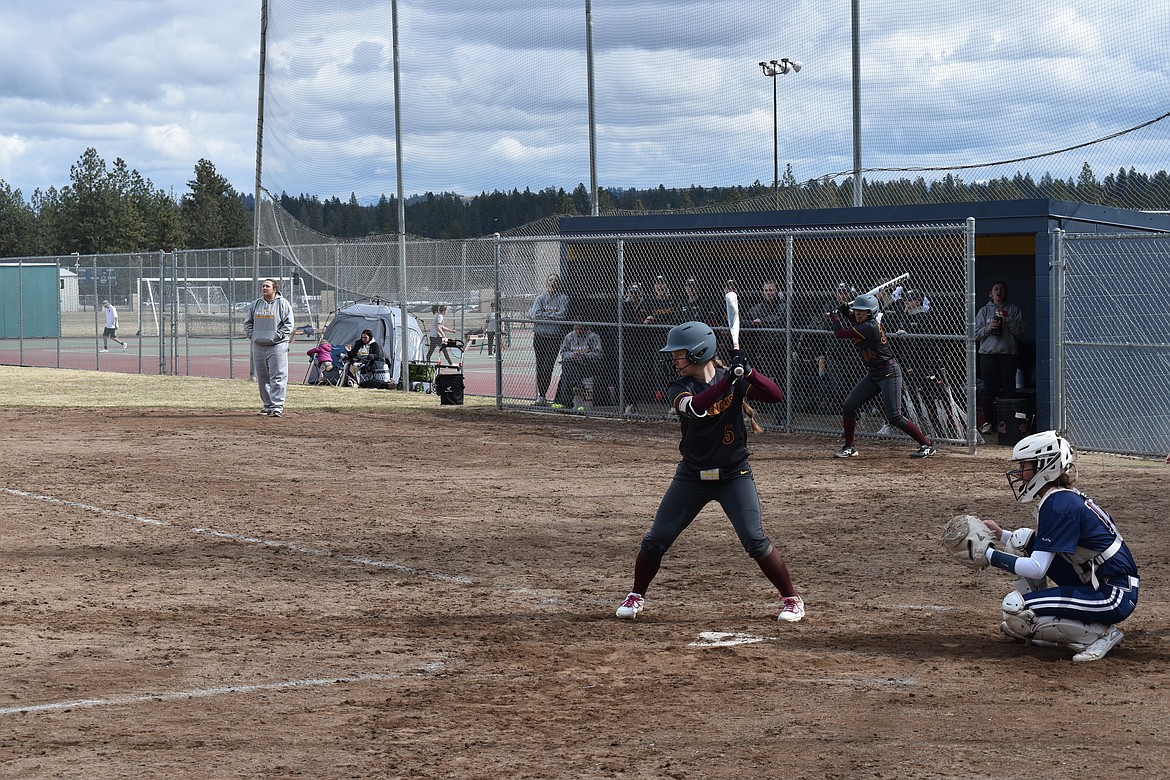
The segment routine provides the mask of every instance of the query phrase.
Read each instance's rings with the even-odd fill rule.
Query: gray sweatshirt
[[[568,307],[568,296],[564,293],[558,293],[551,296],[547,291],[537,296],[528,316],[534,321],[534,334],[540,336],[555,336],[560,338],[563,332],[563,326],[559,323],[566,319]]]
[[[250,340],[257,345],[269,346],[288,341],[294,329],[294,323],[292,305],[284,298],[278,295],[269,303],[260,297],[250,305],[244,321],[244,329]]]
[[[982,354],[998,354],[1013,355],[1019,353],[1019,339],[1023,336],[1025,328],[1019,306],[1006,302],[997,304],[989,300],[975,315],[975,338],[979,341],[978,352]],[[992,323],[998,310],[1003,312],[1002,323],[998,333],[993,332]]]

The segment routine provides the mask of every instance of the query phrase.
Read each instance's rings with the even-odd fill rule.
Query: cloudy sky
[[[863,163],[866,168],[970,165],[1024,157],[1081,144],[1126,130],[1170,112],[1170,1],[1040,0],[861,0]],[[786,57],[803,62],[802,71],[777,77],[780,172],[789,164],[800,181],[852,168],[850,4],[847,0],[639,0],[592,0],[597,166],[601,186],[635,187],[771,183],[773,163],[773,84],[756,63]],[[242,192],[254,190],[260,0],[0,0],[0,178],[23,193],[69,184],[69,168],[91,146],[109,163],[120,157],[159,187],[182,194],[198,160],[205,157]],[[399,0],[404,183],[407,194],[572,187],[590,181],[585,0]],[[271,0],[266,73],[264,183],[269,190],[366,200],[397,191],[390,0]],[[1101,175],[1122,166],[1151,171],[1170,168],[1170,119],[1101,144],[1043,160],[970,173],[970,179],[1024,170],[1074,179],[1085,161]]]

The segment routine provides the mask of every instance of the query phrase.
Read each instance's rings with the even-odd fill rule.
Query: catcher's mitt
[[[942,546],[954,557],[966,566],[976,569],[984,569],[987,565],[986,550],[995,543],[994,535],[982,520],[972,515],[960,515],[951,519],[944,528],[941,537]]]

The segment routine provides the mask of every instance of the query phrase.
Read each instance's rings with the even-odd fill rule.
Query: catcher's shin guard
[[[1073,619],[1037,616],[1027,608],[1022,594],[1014,591],[1005,596],[1002,607],[1004,620],[1000,629],[1007,635],[1027,643],[1047,647],[1066,646],[1079,652],[1084,651],[1099,640],[1110,636],[1112,627],[1103,624],[1087,623]]]

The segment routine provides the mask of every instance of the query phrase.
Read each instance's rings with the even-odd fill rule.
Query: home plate
[[[765,641],[769,638],[740,633],[709,631],[700,632],[697,639],[688,645],[694,647],[724,647],[756,643]]]

